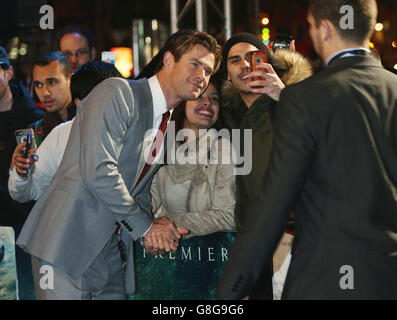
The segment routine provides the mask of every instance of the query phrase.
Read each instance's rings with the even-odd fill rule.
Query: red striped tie
[[[156,156],[157,152],[157,150],[160,150],[161,145],[162,145],[169,118],[170,118],[170,112],[168,111],[162,115],[162,121],[155,137],[151,146],[149,156],[150,162],[149,160],[145,162],[145,165],[135,185],[136,186],[142,179],[150,168],[152,163],[154,160]]]

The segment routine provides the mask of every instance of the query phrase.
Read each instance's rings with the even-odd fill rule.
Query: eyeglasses
[[[88,55],[89,52],[87,48],[83,48],[75,51],[75,53],[68,51],[61,52],[70,59],[71,57],[75,56],[76,58],[81,57],[87,55]]]

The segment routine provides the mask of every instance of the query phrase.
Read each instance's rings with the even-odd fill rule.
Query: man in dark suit
[[[269,167],[263,180],[261,196],[246,209],[243,225],[229,254],[229,259],[219,284],[218,292],[221,297],[227,299],[240,299],[250,295],[264,265],[270,262],[274,251],[286,226],[290,211],[296,212],[295,238],[292,250],[292,258],[283,293],[282,299],[397,299],[397,77],[384,69],[369,53],[368,43],[376,21],[377,9],[375,0],[313,0],[310,6],[308,18],[311,36],[315,49],[327,66],[324,71],[302,82],[287,88],[282,92],[276,115],[273,147]],[[348,16],[340,14],[342,6],[354,12],[354,29],[345,28]]]

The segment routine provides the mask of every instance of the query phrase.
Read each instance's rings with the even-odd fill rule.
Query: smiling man
[[[240,130],[240,141],[244,142],[244,130],[252,130],[252,154],[244,156],[252,158],[252,170],[247,175],[237,175],[237,198],[235,210],[236,222],[238,229],[242,228],[246,216],[243,212],[245,208],[259,193],[261,181],[268,166],[273,137],[273,129],[272,118],[281,92],[285,86],[304,79],[312,74],[310,63],[298,53],[290,50],[277,50],[270,63],[262,64],[262,70],[250,73],[249,55],[251,51],[262,50],[268,51],[264,44],[257,36],[247,33],[243,33],[232,36],[226,43],[223,49],[223,68],[227,80],[223,91],[224,115],[228,127]],[[271,264],[268,264],[267,270],[263,270],[263,275],[258,282],[258,289],[251,293],[251,299],[272,299],[272,275]],[[251,76],[262,76],[263,81],[251,81]],[[268,52],[268,62],[272,58]],[[275,72],[273,68],[277,70],[279,75]],[[244,151],[244,146],[240,147]]]
[[[210,77],[218,68],[220,51],[215,38],[203,32],[181,31],[175,34],[167,44],[164,56],[156,73],[152,78],[133,81],[116,78],[107,79],[97,86],[81,103],[73,124],[63,159],[55,176],[32,210],[16,243],[32,255],[32,268],[35,279],[36,297],[42,299],[126,299],[126,295],[135,292],[133,262],[132,241],[142,238],[148,252],[155,253],[160,250],[173,251],[177,249],[179,237],[188,230],[176,228],[172,222],[165,218],[153,220],[150,201],[150,187],[153,175],[159,168],[158,160],[160,152],[153,163],[147,164],[144,156],[155,145],[164,145],[160,139],[167,126],[172,109],[182,101],[197,99],[208,85]],[[54,289],[50,290],[40,287],[40,270],[46,264],[54,270]],[[144,143],[145,133],[158,130],[152,143]],[[122,266],[125,261],[125,273]]]
[[[33,85],[37,96],[47,111],[42,120],[38,121],[32,125],[35,131],[35,135],[38,145],[47,136],[54,127],[73,118],[75,114],[75,106],[73,105],[70,90],[70,80],[72,73],[71,65],[66,56],[59,52],[50,52],[41,56],[34,62],[33,73]]]

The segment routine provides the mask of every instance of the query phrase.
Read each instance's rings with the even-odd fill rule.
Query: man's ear
[[[71,80],[72,74],[68,75],[69,76],[65,75],[65,77],[67,86],[69,89],[70,92],[71,82]]]
[[[14,72],[14,70],[12,66],[10,66],[6,71],[5,69],[5,73],[7,81],[9,81],[13,78]]]
[[[321,36],[324,41],[330,41],[332,37],[335,33],[335,28],[332,23],[328,20],[321,20],[320,28]]]
[[[173,54],[169,51],[165,52],[165,53],[163,57],[163,65],[167,68],[169,68],[174,62],[174,58]]]

